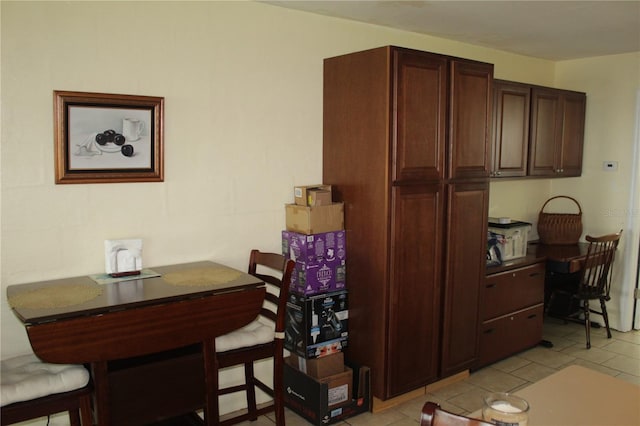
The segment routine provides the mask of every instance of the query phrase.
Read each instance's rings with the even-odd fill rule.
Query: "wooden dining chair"
[[[549,305],[552,305],[555,297],[560,294],[578,301],[580,308],[574,313],[567,313],[565,319],[572,319],[582,315],[586,334],[586,346],[588,350],[591,346],[590,337],[591,324],[590,313],[601,315],[605,323],[608,338],[612,337],[609,324],[609,320],[606,308],[606,302],[610,300],[611,274],[616,250],[621,236],[622,230],[620,232],[597,237],[587,235],[585,239],[589,244],[586,256],[580,267],[578,282],[572,282],[552,288]],[[598,300],[600,304],[600,312],[589,305],[591,300]]]
[[[422,409],[420,421],[420,426],[494,426],[494,424],[489,422],[452,413],[443,409],[435,402],[428,401],[424,405]]]
[[[220,422],[220,425],[229,425],[248,420],[256,420],[258,416],[275,410],[276,425],[284,426],[283,375],[283,350],[286,306],[292,274],[295,264],[294,260],[288,260],[282,255],[251,250],[248,272],[264,281],[267,286],[267,291],[262,309],[255,321],[240,329],[216,338],[216,356],[219,368],[244,365],[245,384],[218,389],[217,396],[244,391],[246,394],[248,412]],[[254,362],[273,357],[273,387],[269,386],[254,376]],[[273,402],[265,407],[257,408],[255,391],[256,387],[273,397]]]
[[[2,360],[0,371],[2,376],[1,389],[0,425],[4,426],[63,412],[68,411],[71,426],[92,426],[92,421],[90,376],[88,370],[83,365],[74,365],[52,364],[42,362],[33,354],[26,354]]]

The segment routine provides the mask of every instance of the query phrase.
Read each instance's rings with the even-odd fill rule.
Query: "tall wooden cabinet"
[[[345,227],[347,231],[347,264],[350,305],[350,340],[346,357],[371,368],[373,395],[382,400],[413,390],[444,377],[471,367],[478,357],[478,296],[484,278],[488,200],[488,142],[493,65],[397,47],[384,47],[327,59],[324,64],[324,118],[323,181],[334,186],[335,196],[345,203]]]

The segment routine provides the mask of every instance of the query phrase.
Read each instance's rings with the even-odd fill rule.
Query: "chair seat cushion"
[[[35,354],[26,354],[1,361],[0,371],[1,377],[1,386],[0,405],[4,406],[17,402],[30,400],[58,393],[66,392],[81,388],[87,385],[90,375],[87,369],[81,365],[57,364],[43,363]]]
[[[224,352],[240,348],[249,347],[260,344],[268,343],[274,340],[275,332],[274,323],[259,316],[256,320],[241,328],[221,336],[217,337],[215,343],[217,352]]]

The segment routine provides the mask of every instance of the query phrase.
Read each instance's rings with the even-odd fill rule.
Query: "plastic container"
[[[526,222],[514,221],[507,224],[494,223],[490,222],[488,227],[489,235],[493,234],[497,237],[498,241],[497,247],[500,252],[502,262],[526,256],[529,232],[532,228],[532,224]]]

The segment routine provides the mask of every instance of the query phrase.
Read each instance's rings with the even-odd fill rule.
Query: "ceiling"
[[[529,1],[525,0],[509,1],[410,1],[346,0],[342,1],[286,0],[284,1],[263,1],[277,6],[421,33],[538,58],[553,60],[563,60],[640,51],[640,0],[620,1]]]

